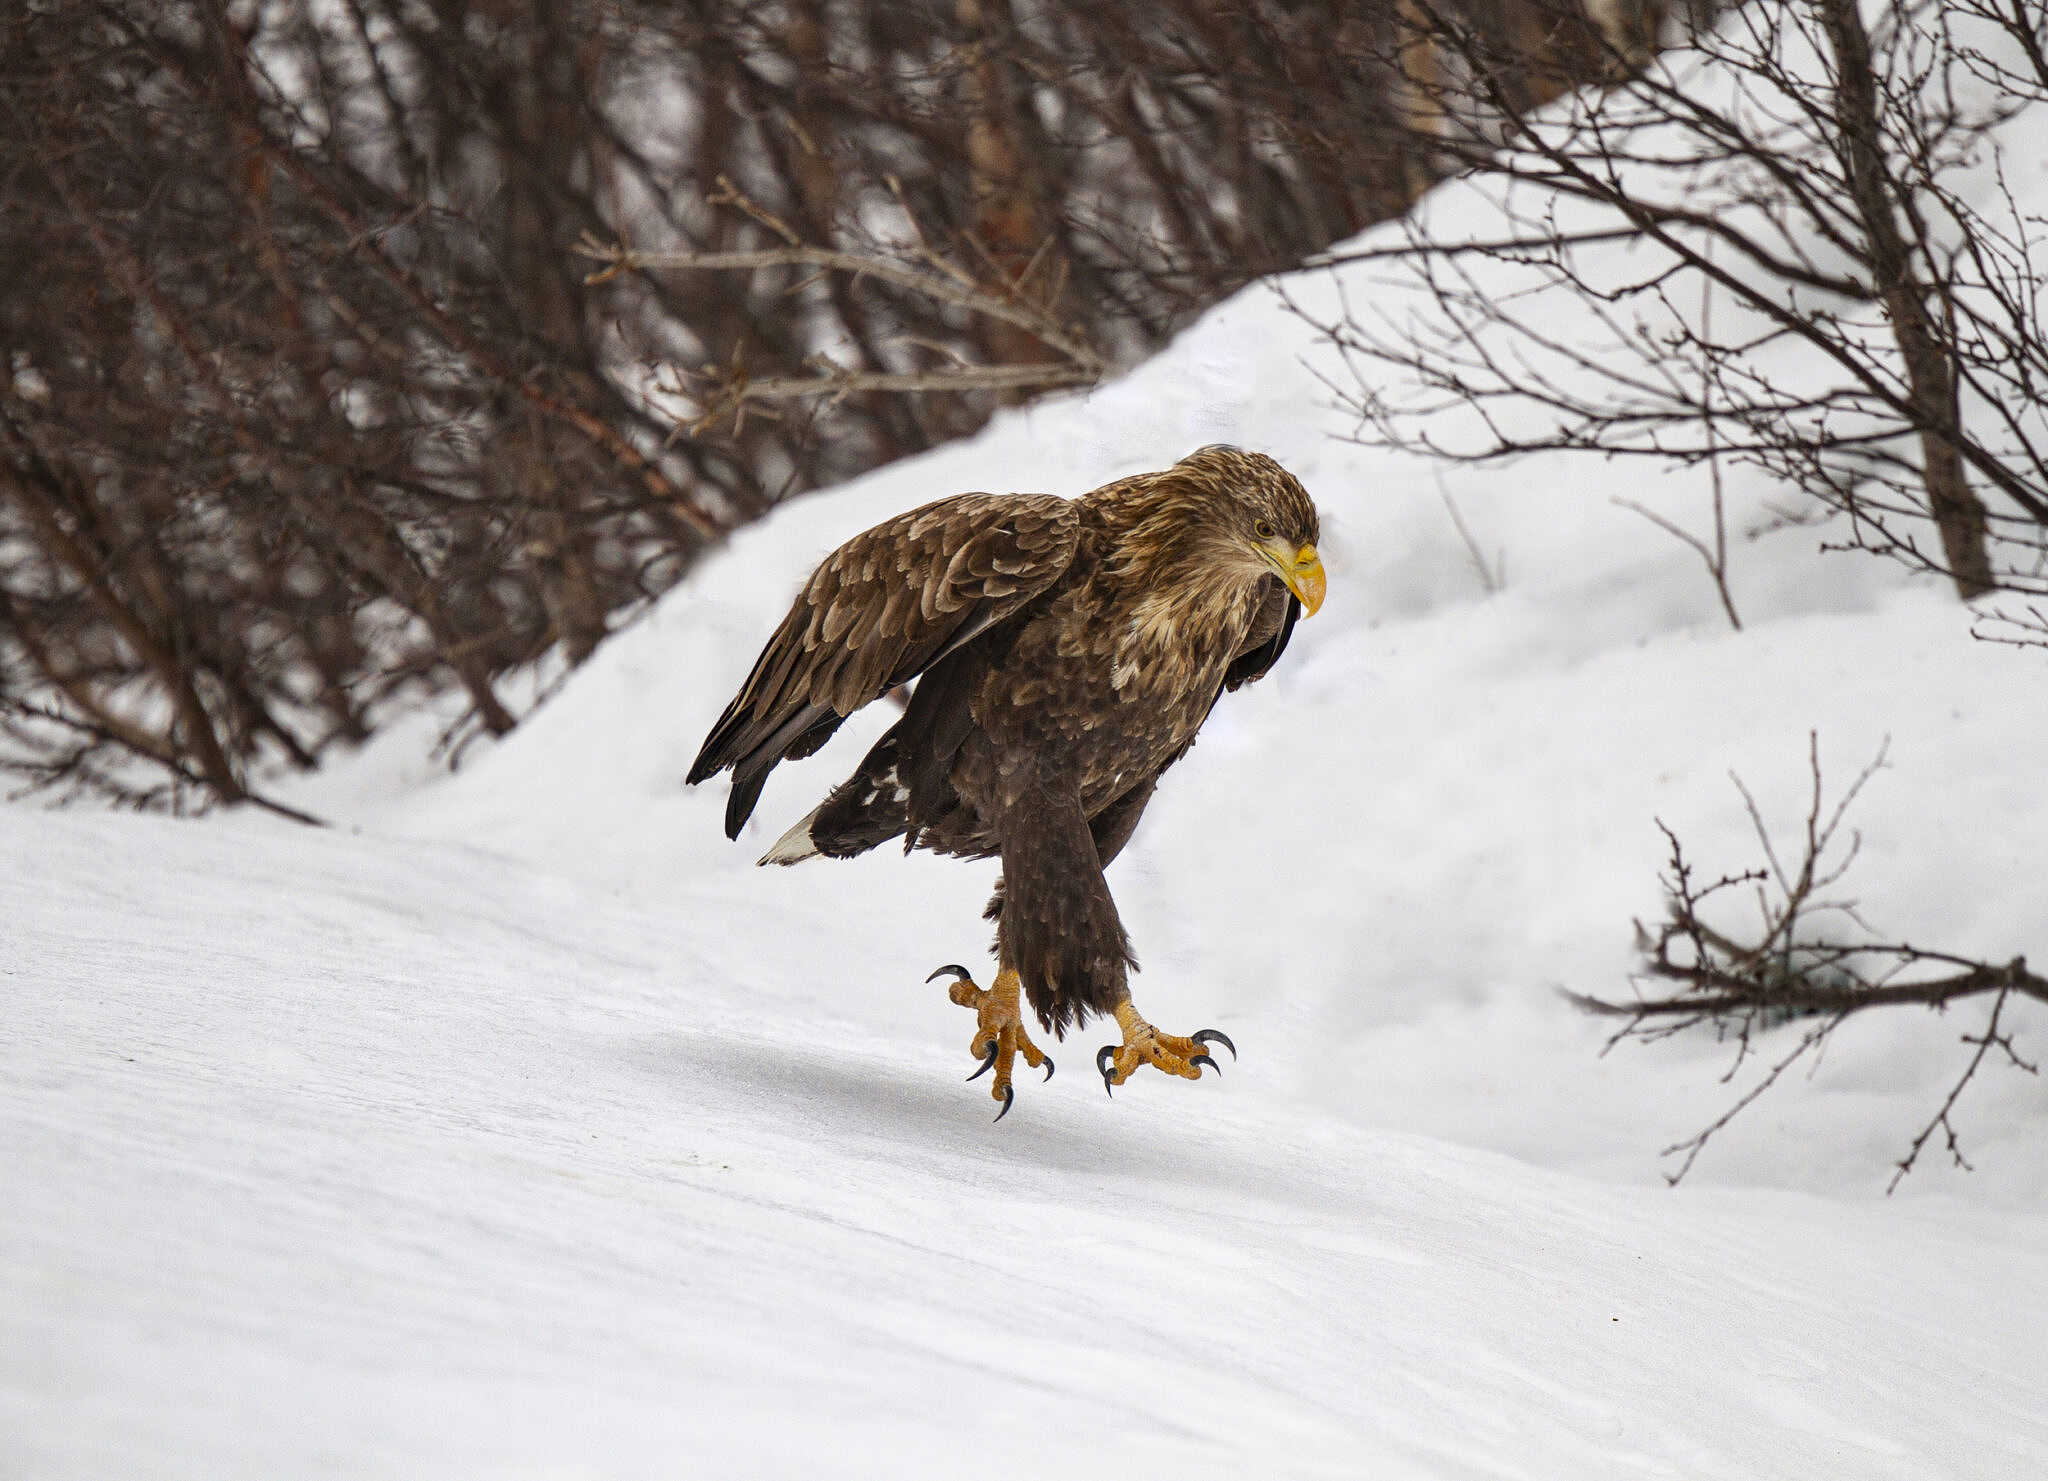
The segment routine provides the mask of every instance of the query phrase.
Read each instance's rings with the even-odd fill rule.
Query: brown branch
[[[1439,479],[1438,492],[1450,519],[1464,546],[1469,561],[1487,595],[1498,595],[1505,587],[1505,557],[1504,552],[1494,564],[1489,564],[1475,537],[1455,504],[1449,491]]]
[[[688,379],[707,383],[712,390],[702,400],[708,408],[687,425],[693,434],[754,402],[839,397],[865,391],[916,394],[937,394],[1027,388],[1043,389],[1092,385],[1099,377],[1085,371],[1061,365],[1014,365],[1006,366],[976,366],[909,372],[856,371],[833,368],[812,376],[751,379],[743,371],[689,372]],[[670,389],[695,396],[687,384]]]
[[[588,236],[575,250],[578,255],[607,265],[585,277],[588,284],[599,284],[624,271],[655,269],[728,271],[752,271],[770,267],[800,265],[886,280],[940,303],[951,305],[1019,327],[1097,378],[1105,364],[1093,348],[1052,321],[1046,313],[1029,304],[1005,298],[955,277],[870,255],[807,245],[713,252],[645,251],[622,245],[608,246]]]
[[[1725,615],[1734,630],[1741,631],[1742,625],[1728,586],[1724,526],[1720,518],[1721,498],[1717,473],[1714,505],[1716,512],[1716,539],[1713,546],[1637,500],[1615,497],[1610,502],[1641,516],[1696,552],[1707,566]]]
[[[1641,967],[1646,975],[1687,983],[1689,991],[1676,996],[1619,1001],[1567,993],[1567,998],[1588,1013],[1645,1021],[1659,1018],[1724,1016],[1764,1006],[1789,1014],[1824,1013],[1846,1016],[1870,1008],[1915,1004],[1940,1009],[1955,1001],[1990,992],[2031,997],[2048,1005],[2048,980],[2028,970],[2024,956],[2003,964],[1973,963],[1953,976],[1845,987],[1831,986],[1797,975],[1762,986],[1754,973],[1675,963],[1661,957],[1651,957]],[[1834,967],[1857,956],[1885,957],[1901,967],[1951,958],[1901,943],[1839,948],[1810,948]]]
[[[2048,981],[2030,970],[2023,956],[2002,964],[1880,939],[1838,939],[1811,929],[1814,918],[1832,915],[1869,934],[1850,906],[1818,897],[1841,879],[1857,850],[1854,835],[1845,850],[1835,848],[1848,808],[1884,761],[1882,748],[1831,811],[1825,809],[1817,737],[1809,737],[1811,795],[1792,868],[1781,858],[1749,790],[1735,777],[1767,865],[1700,885],[1677,835],[1660,823],[1670,851],[1665,875],[1666,917],[1654,934],[1638,924],[1639,976],[1680,984],[1680,991],[1620,1000],[1570,992],[1564,996],[1584,1012],[1625,1021],[1607,1041],[1608,1050],[1626,1039],[1651,1043],[1694,1028],[1709,1027],[1734,1041],[1735,1059],[1723,1080],[1731,1082],[1768,1032],[1794,1020],[1808,1020],[1797,1041],[1706,1128],[1662,1152],[1683,1159],[1667,1179],[1674,1184],[1687,1174],[1711,1138],[1854,1015],[1877,1008],[1915,1006],[1941,1011],[1962,1000],[1991,993],[1993,1002],[1981,1033],[1962,1037],[1974,1050],[1941,1105],[1896,1166],[1893,1189],[1937,1130],[1944,1131],[1954,1164],[1968,1170],[1950,1115],[1993,1047],[2030,1074],[2038,1068],[2020,1056],[2000,1021],[2010,999],[2023,996],[2048,1005]],[[1734,934],[1705,920],[1711,901],[1727,891],[1754,887],[1758,918],[1754,934]],[[1901,977],[1933,967],[1934,975]]]
[[[331,825],[324,819],[245,788],[239,797],[222,799],[206,778],[175,755],[159,754],[147,744],[138,745],[131,727],[103,710],[93,709],[83,716],[20,701],[0,701],[0,712],[77,733],[87,740],[79,754],[57,768],[66,772],[75,768],[85,752],[110,747],[131,750],[170,773],[176,782],[210,794],[231,806],[248,804],[306,826],[326,828]],[[35,764],[0,760],[0,769],[36,770]],[[43,784],[34,782],[29,790],[37,790]]]
[[[666,479],[657,466],[600,417],[546,392],[530,377],[516,373],[438,301],[388,248],[383,229],[363,219],[309,160],[265,129],[242,56],[222,71],[226,96],[179,50],[165,46],[159,54],[181,72],[186,83],[202,95],[221,97],[242,125],[244,141],[307,193],[373,262],[379,272],[441,336],[495,383],[516,393],[544,415],[573,428],[639,477],[643,485],[707,541],[723,537],[724,526]],[[228,26],[215,27],[237,52],[242,43]]]
[[[2038,1065],[2020,1057],[2013,1046],[2010,1035],[1999,1033],[1999,1022],[2009,993],[2002,989],[1995,1000],[1982,1033],[1977,1036],[1964,1035],[1961,1042],[1975,1046],[1975,1051],[1936,1114],[1913,1140],[1907,1153],[1896,1165],[1896,1170],[1886,1190],[1889,1194],[1913,1168],[1924,1146],[1937,1128],[1943,1131],[1946,1145],[1955,1166],[1967,1171],[1975,1170],[1963,1153],[1950,1114],[1964,1090],[1974,1077],[1990,1049],[1995,1045],[2002,1050],[2010,1063],[2030,1074],[2038,1074]],[[2013,966],[2018,971],[2022,964],[2016,960]]]
[[[196,756],[208,786],[225,802],[240,801],[249,793],[228,756],[187,666],[163,643],[148,621],[116,590],[104,563],[66,527],[60,512],[38,476],[22,473],[0,460],[0,492],[11,494],[14,506],[22,512],[42,548],[77,580],[106,622],[162,687],[177,717],[184,744]],[[84,504],[91,496],[81,487],[69,490],[74,499]],[[26,443],[10,436],[22,450],[36,456]]]

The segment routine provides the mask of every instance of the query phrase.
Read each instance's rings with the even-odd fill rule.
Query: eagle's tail
[[[906,832],[909,791],[900,778],[897,733],[892,729],[870,751],[858,770],[818,807],[783,834],[758,863],[789,865],[820,854],[837,858],[854,857]]]
[[[773,864],[788,866],[818,855],[820,851],[811,834],[812,827],[822,809],[822,804],[787,830],[756,863],[762,866]]]

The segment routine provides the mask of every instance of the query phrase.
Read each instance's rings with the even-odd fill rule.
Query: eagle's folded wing
[[[937,501],[871,528],[838,548],[816,569],[699,752],[687,779],[695,784],[730,766],[735,775],[726,815],[726,835],[736,837],[776,762],[813,753],[847,715],[924,671],[939,658],[1013,614],[1057,579],[1074,558],[1079,524],[1073,503],[1057,496],[968,494]]]

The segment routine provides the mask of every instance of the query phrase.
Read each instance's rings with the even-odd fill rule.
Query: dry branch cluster
[[[1835,514],[1840,542],[1948,576],[1966,599],[1995,590],[2021,594],[2000,631],[2007,638],[2048,637],[2033,597],[2048,595],[2048,342],[2038,221],[2013,184],[2039,163],[2030,138],[2000,126],[2048,101],[2041,7],[2002,0],[1796,0],[1728,8],[1652,61],[1596,35],[1620,81],[1545,111],[1525,107],[1499,43],[1437,0],[1409,0],[1447,67],[1428,86],[1445,123],[1443,155],[1507,213],[1509,229],[1472,240],[1417,224],[1406,241],[1333,260],[1380,260],[1399,292],[1352,302],[1320,320],[1356,375],[1336,388],[1357,409],[1365,438],[1457,459],[1503,459],[1534,451],[1573,450],[1675,463],[1750,462]],[[1712,540],[1687,537],[1714,568],[1727,610],[1725,539],[1717,517]]]
[[[311,765],[331,742],[366,736],[400,690],[456,684],[490,730],[514,724],[502,676],[551,648],[580,661],[626,606],[672,582],[704,546],[787,496],[975,429],[1001,401],[1090,380],[1147,352],[1219,295],[1404,208],[1446,165],[1399,74],[1420,65],[1402,8],[1251,0],[488,0],[25,0],[0,8],[0,721],[5,758],[49,786],[87,782],[242,800],[263,763]],[[1552,94],[1587,67],[1521,0],[1474,0],[1474,23],[1525,52],[1516,69]]]
[[[1764,866],[1702,882],[1675,834],[1660,822],[1670,853],[1663,877],[1666,914],[1654,931],[1636,925],[1641,962],[1637,997],[1625,1001],[1570,994],[1582,1009],[1627,1020],[1608,1045],[1628,1040],[1652,1043],[1705,1027],[1713,1030],[1736,1048],[1724,1082],[1737,1080],[1755,1055],[1764,1067],[1726,1110],[1700,1132],[1664,1151],[1679,1161],[1668,1179],[1675,1184],[1689,1171],[1711,1138],[1796,1065],[1815,1058],[1848,1018],[1873,1009],[1919,1005],[1940,1012],[1969,998],[1990,998],[1977,1031],[1960,1037],[1968,1053],[1945,1098],[1898,1161],[1891,1187],[1910,1172],[1937,1131],[1956,1166],[1969,1167],[1951,1114],[1988,1056],[2033,1074],[2039,1066],[2019,1054],[2004,1017],[2013,998],[2029,998],[2048,1005],[2048,982],[2030,970],[2022,957],[1998,964],[1881,938],[1862,921],[1851,903],[1828,896],[1854,863],[1861,838],[1841,836],[1845,815],[1885,759],[1882,750],[1829,809],[1825,807],[1817,737],[1809,737],[1810,799],[1795,853],[1781,855],[1749,790],[1734,779],[1764,856]],[[1725,896],[1750,898],[1755,922],[1745,931],[1714,923]]]

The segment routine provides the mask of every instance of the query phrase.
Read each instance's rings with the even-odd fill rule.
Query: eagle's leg
[[[982,1064],[968,1079],[974,1079],[994,1068],[991,1096],[1004,1104],[996,1120],[1007,1114],[1013,1102],[1012,1073],[1015,1058],[1020,1052],[1031,1069],[1044,1068],[1048,1081],[1054,1072],[1054,1062],[1031,1041],[1023,1026],[1020,977],[1014,969],[1003,967],[989,989],[980,989],[964,968],[950,965],[936,970],[928,981],[951,972],[957,978],[947,991],[951,1002],[977,1010],[978,1022],[969,1050]]]
[[[1220,1073],[1220,1068],[1205,1050],[1209,1043],[1221,1043],[1236,1058],[1235,1048],[1228,1036],[1215,1029],[1204,1029],[1187,1038],[1160,1032],[1138,1013],[1128,997],[1114,1011],[1124,1036],[1122,1046],[1105,1045],[1098,1051],[1097,1063],[1108,1091],[1125,1082],[1138,1067],[1148,1063],[1170,1074],[1192,1079],[1200,1079],[1204,1065]]]

